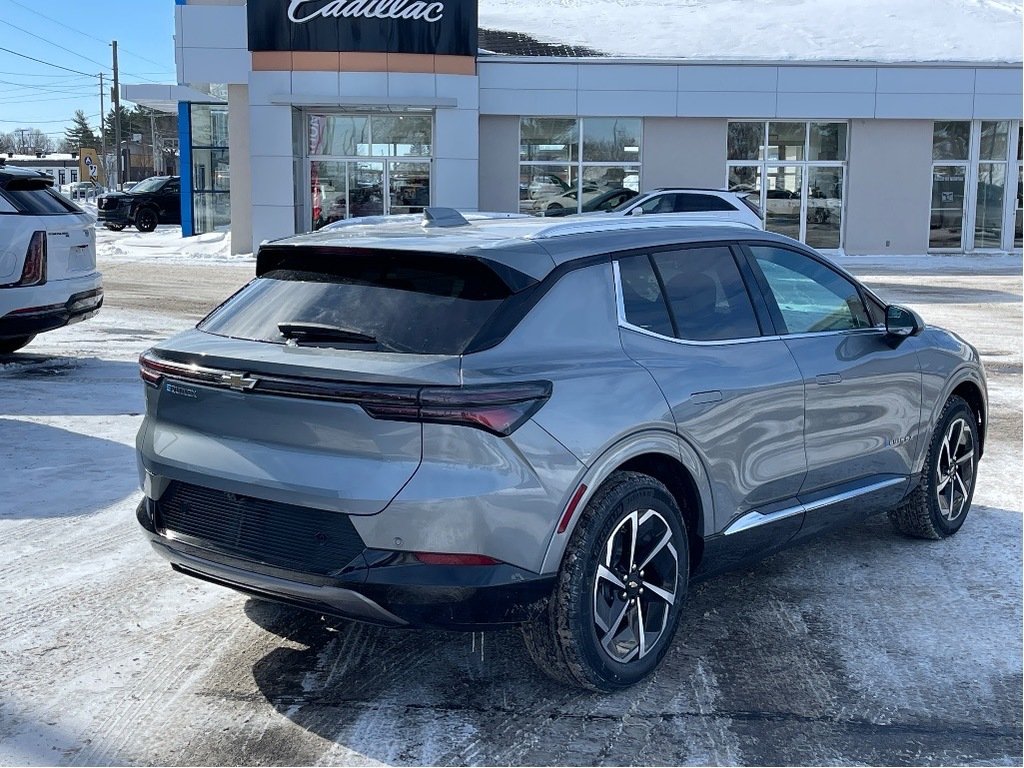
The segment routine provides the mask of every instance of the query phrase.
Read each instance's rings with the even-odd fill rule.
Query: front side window
[[[761,332],[750,298],[730,249],[723,246],[657,252],[620,261],[623,301],[627,322],[663,335],[691,341],[722,341],[758,337]]]
[[[638,192],[641,156],[641,118],[579,118],[522,117],[520,123],[520,156],[519,207],[521,213],[542,214],[607,210],[605,206],[587,205],[592,201],[605,199],[605,195],[619,190]]]
[[[795,251],[769,246],[751,246],[751,251],[766,280],[786,327],[786,331],[791,334],[850,330],[873,326],[856,285],[819,262]]]

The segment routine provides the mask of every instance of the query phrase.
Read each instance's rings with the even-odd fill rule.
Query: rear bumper
[[[360,554],[329,576],[285,569],[201,547],[178,539],[162,528],[157,504],[145,497],[137,508],[137,517],[155,550],[179,572],[258,597],[288,604],[322,614],[387,626],[459,630],[496,629],[519,623],[532,617],[554,587],[555,576],[541,576],[507,564],[488,566],[440,566],[423,564],[406,552],[363,549]]]
[[[0,297],[0,311],[8,310],[0,318],[0,338],[31,335],[63,327],[89,318],[97,314],[103,304],[103,291],[100,277],[97,273],[85,279],[59,281],[42,286],[17,289],[7,289],[13,293]],[[69,289],[76,291],[68,296]],[[10,308],[11,304],[20,306]]]

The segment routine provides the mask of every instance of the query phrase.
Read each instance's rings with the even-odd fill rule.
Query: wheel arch
[[[609,448],[590,464],[570,490],[569,496],[559,510],[564,514],[580,485],[586,485],[586,490],[580,498],[564,532],[553,531],[541,569],[542,574],[558,572],[567,545],[586,506],[606,480],[616,471],[634,471],[649,475],[663,483],[674,497],[686,523],[691,554],[691,573],[695,570],[703,553],[703,542],[713,525],[713,506],[708,476],[698,455],[673,432],[653,431],[633,436]]]
[[[985,439],[987,427],[987,403],[981,386],[977,383],[970,379],[964,379],[954,386],[945,399],[943,404],[952,396],[959,396],[967,402],[976,419],[979,433],[978,440],[978,458],[984,454]]]

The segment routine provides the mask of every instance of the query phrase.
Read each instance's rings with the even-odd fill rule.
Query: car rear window
[[[30,215],[51,215],[83,212],[76,205],[52,189],[51,182],[45,179],[24,179],[16,178],[8,181],[0,190],[0,195],[20,213]]]
[[[367,252],[327,255],[297,253],[295,258],[276,259],[276,263],[214,312],[198,326],[203,331],[217,335],[280,344],[289,343],[278,324],[315,324],[375,339],[377,344],[333,342],[324,346],[417,354],[462,354],[514,292],[490,267],[474,259],[419,253]]]

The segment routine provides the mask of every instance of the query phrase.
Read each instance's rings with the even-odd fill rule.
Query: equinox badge
[[[224,373],[220,378],[221,382],[233,390],[241,392],[251,391],[258,384],[258,379],[250,377],[245,373]]]

